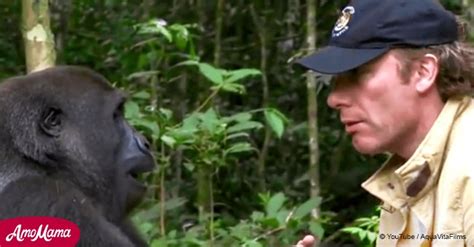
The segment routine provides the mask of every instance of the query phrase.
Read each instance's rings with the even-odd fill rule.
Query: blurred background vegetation
[[[330,78],[305,72],[291,63],[295,58],[307,54],[308,23],[313,22],[317,46],[323,46],[341,8],[349,1],[339,0],[232,0],[142,0],[49,0],[52,33],[55,39],[56,63],[87,66],[103,74],[116,86],[130,92],[130,100],[126,106],[126,118],[151,140],[159,167],[152,173],[142,178],[150,185],[149,193],[140,207],[133,212],[133,219],[151,246],[288,246],[309,232],[320,237],[322,246],[373,246],[378,226],[378,201],[360,188],[360,184],[384,161],[385,156],[368,157],[356,153],[351,146],[351,141],[341,127],[336,113],[328,108],[325,103]],[[21,1],[4,1],[0,2],[0,79],[26,73],[24,49],[22,37]],[[470,20],[474,13],[472,1],[445,0],[441,3],[450,10]],[[309,149],[308,126],[317,128],[315,141],[317,149]],[[314,88],[308,87],[306,75],[316,79]],[[307,13],[313,13],[315,17],[307,21]]]

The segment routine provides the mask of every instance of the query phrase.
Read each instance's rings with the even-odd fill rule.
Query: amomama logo
[[[3,247],[12,246],[25,247],[52,246],[71,247],[76,245],[79,240],[80,235],[80,231],[77,225],[70,221],[61,218],[49,217],[35,216],[33,217],[19,217],[0,221],[0,246]]]

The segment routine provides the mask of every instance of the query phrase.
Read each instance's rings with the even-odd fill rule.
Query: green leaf
[[[260,75],[261,75],[261,72],[259,70],[255,69],[237,69],[239,70],[234,70],[229,72],[229,76],[228,77],[225,81],[226,83],[230,83],[241,80],[242,79],[249,76]]]
[[[175,65],[176,66],[195,66],[199,64],[199,62],[195,60],[188,60],[181,62]]]
[[[144,127],[150,131],[151,131],[153,138],[158,139],[160,135],[160,129],[157,123],[157,122],[145,119],[137,119],[136,121],[136,125]]]
[[[192,163],[187,162],[183,163],[184,166],[188,171],[193,172],[195,168],[195,165]]]
[[[251,215],[250,218],[251,218],[253,222],[257,222],[263,219],[265,218],[263,217],[265,217],[263,213],[258,211],[254,211]]]
[[[270,229],[279,227],[280,225],[276,217],[278,215],[273,215],[275,216],[269,216],[261,221],[260,220],[261,227],[262,225],[264,229],[265,228]]]
[[[249,143],[245,142],[240,142],[231,146],[231,147],[226,150],[225,149],[225,154],[235,153],[244,152],[252,151],[253,149],[251,145]]]
[[[278,211],[283,205],[286,200],[286,198],[284,194],[280,192],[271,197],[271,198],[267,204],[266,207],[266,212],[269,217],[275,217]]]
[[[195,126],[189,125],[184,125],[179,128],[173,129],[169,129],[166,135],[173,137],[176,140],[177,144],[188,143],[192,143],[194,140],[195,136],[194,135],[196,131],[197,133],[197,129]]]
[[[125,114],[125,118],[128,119],[135,119],[140,118],[140,110],[139,106],[136,102],[132,101],[127,101],[124,106]]]
[[[146,54],[140,54],[137,62],[137,68],[146,68],[148,66],[149,62],[149,60]]]
[[[229,135],[224,139],[227,141],[233,139],[242,137],[249,138],[249,134],[248,134],[244,132],[239,132],[237,133],[236,133]]]
[[[167,145],[172,148],[174,148],[175,143],[176,145],[176,140],[172,137],[171,136],[163,135],[160,139]]]
[[[358,235],[359,239],[363,241],[367,236],[367,232],[364,230],[362,230],[358,232]]]
[[[288,216],[290,213],[290,211],[285,209],[281,209],[283,210],[280,210],[277,214],[276,218],[278,221],[280,225],[281,226],[286,224],[286,219],[287,221]]]
[[[196,131],[197,130],[197,126],[199,123],[199,115],[198,113],[194,113],[187,117],[183,120],[183,124],[181,128],[182,130],[186,130],[192,132]]]
[[[244,86],[239,84],[233,83],[223,82],[225,83],[221,84],[221,88],[223,91],[236,93],[243,94],[246,92]]]
[[[138,28],[138,33],[143,34],[160,34],[166,38],[169,42],[172,42],[172,36],[171,34],[165,26],[167,25],[166,21],[157,19],[155,19],[146,23],[137,25],[136,28]]]
[[[172,118],[173,112],[169,109],[164,108],[160,108],[159,110],[161,114],[165,117],[166,120],[170,120]]]
[[[208,79],[215,84],[219,85],[223,83],[223,80],[222,71],[216,68],[209,64],[205,63],[198,63],[198,66],[201,73]]]
[[[284,123],[287,123],[289,121],[287,117],[281,112],[278,109],[274,108],[267,108],[265,109],[271,111],[275,114],[280,118],[281,118]]]
[[[169,211],[174,210],[183,206],[187,204],[188,199],[187,199],[183,197],[174,197],[166,200],[164,209],[167,211]],[[161,205],[158,206],[161,207]]]
[[[175,43],[178,48],[179,49],[183,51],[184,50],[185,50],[188,40],[184,38],[180,35],[179,34],[175,36]]]
[[[284,130],[284,119],[282,119],[280,115],[272,108],[269,108],[264,111],[265,118],[267,123],[271,128],[278,138],[281,138],[283,134]]]
[[[344,227],[346,228],[342,228],[341,231],[344,232],[352,234],[355,234],[362,230],[361,228],[355,227]]]
[[[154,225],[149,222],[144,222],[138,225],[139,231],[143,233],[147,233],[151,232],[151,231],[154,227]]]
[[[235,226],[230,228],[230,235],[240,240],[244,240],[251,236],[252,231],[251,230],[251,226],[248,224],[241,222]]]
[[[294,218],[299,219],[300,219],[306,216],[315,208],[320,204],[321,200],[321,198],[319,197],[314,198],[310,199],[299,206],[295,211],[293,215]]]
[[[228,117],[224,117],[222,118],[222,122],[228,123],[234,121],[241,122],[248,121],[252,118],[252,114],[251,114],[247,112],[241,112]]]
[[[324,230],[322,226],[317,222],[312,221],[312,222],[309,223],[309,229],[312,234],[316,236],[320,239],[322,239],[324,234]]]
[[[255,240],[248,240],[250,241],[246,241],[243,246],[248,247],[262,247],[264,246]]]
[[[139,216],[137,221],[136,221],[140,226],[140,222],[153,222],[160,218],[160,210],[162,206],[162,204],[158,202],[149,208],[143,210],[138,212],[136,216]],[[187,201],[187,199],[183,197],[176,197],[172,198],[168,198],[165,203],[164,206],[164,210],[166,211],[170,211],[175,210],[185,205]],[[156,229],[153,224],[151,229],[149,230],[156,230]],[[171,231],[167,234],[171,235],[173,231]]]
[[[168,41],[168,42],[172,42],[173,40],[172,35],[164,26],[160,25],[156,25],[156,30],[157,28],[158,33],[162,34]]]
[[[151,244],[150,246],[153,247],[166,247],[168,246],[165,239],[154,239]]]
[[[255,121],[249,121],[245,122],[241,122],[234,125],[228,128],[227,131],[228,133],[232,133],[247,130],[254,129],[258,129],[263,127],[264,126],[260,123]]]
[[[152,96],[149,95],[151,94],[146,91],[141,91],[139,92],[138,92],[134,94],[133,94],[132,98],[147,100],[148,99]]]
[[[202,126],[211,133],[215,132],[217,127],[220,123],[218,119],[217,113],[216,113],[214,109],[210,108],[203,114],[200,114],[199,117],[200,118],[202,122]]]
[[[168,237],[172,239],[176,238],[177,234],[176,230],[172,230],[168,233]]]
[[[139,78],[150,78],[159,74],[160,72],[156,70],[152,70],[154,71],[143,71],[137,72],[130,74],[127,78],[127,80],[131,80]]]
[[[373,232],[367,232],[367,237],[370,242],[371,243],[375,243],[375,242],[377,238],[377,234]]]
[[[179,24],[174,24],[169,27],[170,31],[171,29],[175,34],[175,43],[178,48],[178,49],[183,50],[185,49],[189,39],[189,33],[188,29],[184,26]]]

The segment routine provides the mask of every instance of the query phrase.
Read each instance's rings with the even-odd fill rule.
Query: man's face
[[[367,154],[375,154],[387,151],[394,152],[411,140],[419,125],[419,106],[416,99],[418,96],[413,82],[403,81],[400,75],[400,62],[391,51],[381,57],[352,71],[336,76],[334,82],[334,86],[327,100],[329,106],[340,111],[340,117],[345,127],[346,132],[352,136],[352,143],[357,151]]]

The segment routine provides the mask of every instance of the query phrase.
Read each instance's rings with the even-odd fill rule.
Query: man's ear
[[[439,68],[438,59],[435,55],[431,54],[425,54],[422,58],[417,61],[416,66],[417,66],[415,71],[418,76],[418,79],[416,83],[416,91],[421,94],[423,94],[427,92],[435,86]]]

